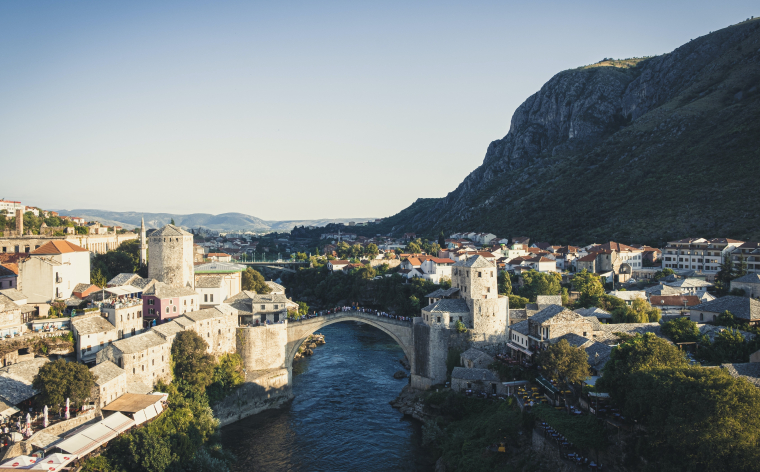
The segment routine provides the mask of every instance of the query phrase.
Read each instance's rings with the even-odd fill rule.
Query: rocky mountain
[[[581,243],[613,239],[655,243],[675,237],[697,236],[760,239],[760,194],[756,191],[760,180],[760,19],[754,19],[699,37],[663,56],[607,61],[558,73],[514,111],[508,135],[489,144],[483,163],[454,190],[442,199],[420,199],[398,214],[388,218],[377,229],[396,232],[413,231],[433,236],[442,231],[470,230],[492,232],[504,237],[521,235],[561,243]]]
[[[236,230],[259,232],[288,232],[295,226],[309,225],[322,226],[334,222],[346,223],[350,221],[365,222],[370,218],[342,219],[323,219],[303,220],[269,221],[241,213],[226,213],[217,215],[198,213],[186,215],[163,213],[120,212],[92,209],[76,209],[72,210],[57,210],[61,215],[78,216],[91,221],[97,221],[110,226],[117,225],[126,228],[140,227],[141,218],[145,219],[146,227],[151,228],[161,227],[169,223],[173,218],[176,224],[184,228],[197,228],[202,227],[217,231],[238,231]]]

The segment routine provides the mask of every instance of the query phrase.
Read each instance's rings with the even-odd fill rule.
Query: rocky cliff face
[[[465,178],[458,188],[442,199],[419,201],[399,214],[388,219],[389,229],[412,229],[419,232],[464,229],[541,235],[572,234],[578,239],[583,231],[536,231],[538,219],[547,217],[544,206],[556,204],[548,196],[564,198],[554,190],[559,186],[574,186],[583,193],[602,189],[601,207],[614,210],[627,202],[613,201],[621,190],[639,186],[646,192],[656,191],[658,180],[645,184],[647,172],[640,172],[642,165],[672,177],[667,184],[677,186],[677,193],[690,194],[688,182],[677,182],[686,170],[698,171],[707,155],[715,162],[743,164],[755,157],[760,133],[734,150],[739,154],[717,156],[739,114],[751,122],[740,140],[751,136],[760,121],[757,89],[760,85],[760,20],[745,22],[691,41],[666,55],[640,60],[604,63],[559,73],[515,110],[508,135],[489,145],[482,165]],[[667,230],[633,231],[632,236],[650,240],[666,236]],[[612,237],[616,229],[592,222],[591,233]],[[631,169],[626,178],[619,178],[622,166]],[[600,205],[578,206],[581,211],[591,211]],[[733,236],[750,236],[743,234],[738,226]],[[533,207],[533,218],[524,210]],[[680,207],[689,202],[673,202]],[[561,225],[578,224],[568,220]]]

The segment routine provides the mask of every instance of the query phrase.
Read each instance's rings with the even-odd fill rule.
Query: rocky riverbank
[[[324,335],[315,333],[308,336],[306,339],[298,349],[298,351],[294,357],[294,361],[300,359],[304,357],[313,355],[313,349],[325,344],[325,340]]]
[[[390,402],[391,406],[397,409],[405,415],[413,418],[424,423],[424,422],[428,417],[425,412],[425,406],[421,396],[422,391],[412,388],[410,385],[406,385],[402,390],[398,397]]]

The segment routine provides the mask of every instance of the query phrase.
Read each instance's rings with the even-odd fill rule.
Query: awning
[[[20,410],[14,406],[7,406],[4,410],[0,411],[0,416],[6,416],[4,417],[10,416],[19,412]],[[4,404],[1,402],[0,400],[0,404]]]
[[[106,442],[113,438],[117,436],[117,432],[103,425],[102,422],[98,422],[80,433],[81,434],[91,439],[100,443]]]
[[[608,398],[609,398],[609,394],[607,393],[602,393],[590,392],[587,394],[591,397]]]
[[[65,452],[80,457],[87,454],[98,447],[100,443],[80,433],[79,433],[57,444],[55,447],[60,449]]]
[[[521,347],[513,343],[509,342],[508,344],[507,342],[507,346],[511,348],[522,352],[530,356],[533,356],[533,352],[523,347]]]
[[[120,433],[129,429],[135,425],[135,421],[121,413],[117,412],[102,420],[100,423],[118,433]]]
[[[553,394],[555,394],[559,393],[559,390],[551,384],[552,383],[541,376],[537,376],[535,380],[537,383],[547,390]]]
[[[143,290],[130,285],[107,288],[104,290],[117,296],[122,296],[137,293],[141,293]]]

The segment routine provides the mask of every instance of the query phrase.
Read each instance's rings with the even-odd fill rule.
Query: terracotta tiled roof
[[[701,302],[700,298],[696,296],[664,296],[652,295],[650,298],[650,302],[653,307],[662,306],[695,306],[700,304]]]
[[[88,252],[88,250],[65,240],[57,240],[46,243],[30,253],[34,255],[45,255],[60,254],[76,252]]]

